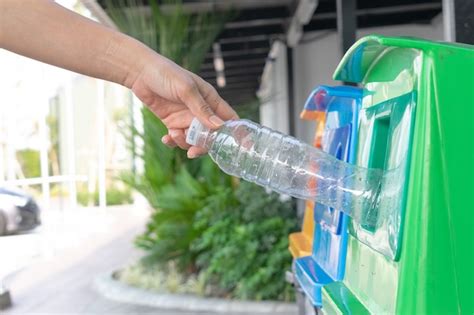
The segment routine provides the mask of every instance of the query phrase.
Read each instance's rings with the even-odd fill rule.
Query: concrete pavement
[[[132,208],[109,209],[107,215],[98,215],[94,222],[96,226],[103,226],[101,233],[92,232],[87,236],[83,235],[75,241],[73,245],[59,251],[55,251],[53,255],[42,257],[14,274],[7,277],[5,282],[11,293],[14,305],[9,309],[0,312],[3,315],[47,315],[60,314],[65,315],[88,314],[116,315],[127,314],[189,315],[210,313],[170,311],[151,307],[117,302],[109,300],[98,294],[94,287],[94,281],[97,276],[119,268],[138,258],[140,254],[133,244],[134,237],[141,232],[146,221],[147,213],[141,214]],[[76,226],[71,225],[68,234],[80,233],[82,225],[84,229],[93,217],[84,221],[78,222]],[[227,313],[225,315],[238,315]]]
[[[110,209],[116,213],[110,213],[102,223],[111,225],[103,227],[105,232],[92,234],[88,237],[81,237],[73,246],[46,258],[40,259],[14,274],[7,277],[5,282],[11,293],[14,306],[1,314],[136,314],[162,314],[154,309],[138,306],[118,303],[107,300],[98,295],[92,288],[93,280],[97,275],[119,267],[138,257],[139,253],[133,246],[133,239],[143,228],[146,216],[137,216],[132,213],[133,209]],[[79,222],[78,230],[81,224],[88,224],[86,222]]]

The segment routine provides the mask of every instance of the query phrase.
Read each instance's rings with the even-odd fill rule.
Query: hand
[[[135,95],[149,107],[164,123],[168,129],[168,134],[162,138],[162,142],[170,147],[178,146],[183,149],[188,150],[188,157],[193,158],[205,153],[205,149],[189,146],[185,141],[185,133],[193,118],[197,117],[203,124],[212,129],[220,127],[226,120],[238,118],[236,112],[222,99],[211,85],[198,76],[180,67],[171,61],[157,54],[152,54],[151,59],[138,75],[131,88]]]

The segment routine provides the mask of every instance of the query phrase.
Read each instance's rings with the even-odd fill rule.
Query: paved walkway
[[[132,209],[109,209],[107,214],[97,215],[91,213],[92,217],[84,216],[84,220],[79,220],[75,226],[71,225],[68,232],[56,235],[56,239],[66,233],[73,244],[64,249],[57,250],[50,256],[39,258],[22,269],[7,277],[5,283],[10,290],[14,306],[8,310],[0,311],[1,315],[49,315],[60,314],[64,315],[87,314],[95,315],[142,314],[175,315],[191,315],[203,313],[160,310],[155,308],[114,302],[103,297],[94,290],[94,280],[97,276],[121,267],[132,261],[137,259],[140,253],[133,247],[133,238],[143,230],[146,219],[147,213],[138,213]],[[101,233],[96,227],[95,232],[84,233],[74,241],[70,234],[80,233],[86,228],[92,218],[95,226],[103,226]],[[0,242],[0,253],[3,246]],[[34,247],[38,242],[29,246]],[[50,234],[47,239],[52,239]],[[12,244],[17,245],[22,242]]]
[[[0,312],[2,315],[55,314],[129,314],[192,315],[188,313],[163,311],[152,308],[114,302],[106,299],[96,293],[93,287],[94,278],[98,275],[120,267],[137,258],[139,254],[133,246],[133,238],[143,229],[145,216],[130,216],[130,209],[126,210],[110,209],[118,212],[112,214],[114,220],[104,220],[104,224],[109,223],[114,225],[106,227],[109,232],[99,233],[88,239],[82,238],[81,242],[47,259],[43,259],[6,278],[6,285],[10,290],[14,304],[12,308]],[[86,224],[84,221],[78,224]]]

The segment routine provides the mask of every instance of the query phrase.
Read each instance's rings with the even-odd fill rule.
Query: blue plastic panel
[[[297,264],[295,267],[295,272],[296,278],[300,286],[304,291],[306,295],[313,305],[317,305],[320,306],[322,302],[322,294],[321,290],[323,286],[334,281],[325,272],[317,263],[316,264],[310,255],[306,257],[298,258],[297,260]]]
[[[330,282],[342,280],[344,275],[347,246],[347,233],[348,217],[340,211],[316,203],[314,210],[315,229],[312,256],[295,259],[295,274],[297,280],[304,291],[315,306],[321,306],[321,287]],[[342,160],[353,163],[355,159],[355,135],[357,131],[358,112],[360,108],[362,96],[362,90],[357,88],[344,86],[334,87],[321,86],[312,92],[305,106],[305,110],[309,111],[320,110],[326,110],[326,121],[322,144],[323,150]]]

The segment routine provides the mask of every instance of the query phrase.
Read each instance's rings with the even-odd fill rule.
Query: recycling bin
[[[313,210],[314,230],[311,253],[294,257],[294,270],[296,283],[315,307],[324,314],[471,314],[474,310],[473,236],[474,188],[473,182],[474,106],[474,46],[432,42],[419,39],[376,36],[368,36],[360,40],[347,52],[335,72],[334,79],[359,84],[360,98],[353,97],[353,107],[342,105],[334,109],[341,118],[352,113],[353,122],[339,118],[335,120],[339,125],[334,125],[326,111],[322,148],[341,159],[364,167],[384,170],[379,188],[377,202],[367,208],[355,208],[350,217],[343,213],[344,209],[332,209],[316,204]],[[341,92],[343,87],[331,88]],[[347,134],[340,132],[345,127]]]

